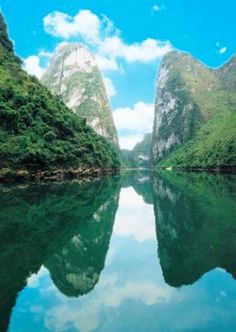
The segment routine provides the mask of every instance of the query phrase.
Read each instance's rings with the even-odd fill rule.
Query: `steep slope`
[[[66,44],[59,47],[55,53],[52,59],[49,67],[42,79],[42,83],[49,88],[52,93],[61,97],[65,104],[75,112],[78,115],[86,119],[88,125],[92,127],[97,133],[105,137],[108,141],[113,143],[116,146],[118,146],[118,138],[112,115],[101,74],[94,58],[89,51],[79,44]]]
[[[0,13],[0,131],[0,169],[8,169],[17,170],[21,169],[32,170],[39,170],[65,168],[113,168],[119,166],[119,162],[115,151],[105,140],[94,132],[90,127],[86,125],[84,119],[78,117],[60,101],[58,97],[54,97],[35,77],[31,77],[20,68],[20,61],[14,54],[12,44],[7,35],[6,26]]]
[[[207,168],[235,166],[236,164],[236,61],[234,57],[228,64],[217,70],[211,69],[205,66],[189,55],[181,52],[172,52],[165,56],[162,62],[157,83],[157,96],[155,110],[152,151],[153,160],[155,165],[180,167]]]

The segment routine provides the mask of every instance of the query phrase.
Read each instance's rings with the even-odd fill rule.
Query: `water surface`
[[[132,171],[119,176],[108,177],[85,183],[78,182],[7,187],[2,188],[0,198],[0,237],[1,241],[0,264],[0,331],[20,332],[45,331],[115,332],[198,331],[234,331],[236,323],[236,177],[232,175],[220,175],[167,172],[155,175],[147,171]]]

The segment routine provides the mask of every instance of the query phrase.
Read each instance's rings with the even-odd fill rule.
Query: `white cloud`
[[[152,7],[152,12],[158,12],[164,9],[164,6],[162,5],[154,4]]]
[[[107,57],[103,55],[99,54],[96,55],[96,60],[100,69],[103,71],[107,71],[110,70],[115,71],[119,69],[119,66],[117,60],[114,58]]]
[[[222,47],[219,51],[220,54],[224,54],[227,50],[227,48],[226,47]]]
[[[128,63],[139,61],[145,63],[147,63],[161,57],[167,53],[171,50],[171,45],[167,42],[160,42],[156,40],[150,38],[146,39],[140,43],[134,43],[130,45],[126,44],[122,40],[119,36],[112,36],[114,37],[109,37],[104,40],[101,44],[99,48],[98,53],[102,55],[109,55],[111,59],[117,58],[121,58],[125,59]]]
[[[62,331],[66,330],[70,327],[82,332],[90,332],[99,329],[100,324],[102,324],[101,317],[101,312],[107,312],[107,308],[115,310],[128,300],[141,303],[147,306],[151,306],[157,304],[165,304],[171,301],[176,291],[172,288],[162,282],[158,284],[141,280],[139,281],[131,281],[123,282],[117,274],[111,274],[109,275],[101,275],[100,282],[96,289],[85,297],[78,299],[68,301],[66,298],[58,297],[56,304],[44,312],[44,323],[46,328],[51,331]]]
[[[152,103],[150,104],[140,101],[135,104],[133,108],[128,107],[122,108],[118,108],[114,110],[113,115],[116,126],[120,135],[120,144],[121,148],[132,149],[136,143],[142,140],[144,134],[152,132],[154,113],[154,104]],[[121,133],[126,131],[126,134]]]
[[[44,23],[45,31],[54,36],[63,38],[68,39],[72,37],[80,36],[89,42],[97,42],[99,33],[100,25],[101,27],[101,22],[97,15],[93,14],[90,10],[82,10],[73,17],[65,13],[60,12],[56,11],[47,15],[44,19]]]
[[[148,38],[140,42],[129,44],[125,43],[121,37],[121,33],[110,19],[103,15],[100,17],[88,10],[81,10],[73,17],[65,13],[56,11],[47,15],[44,19],[44,27],[46,32],[54,36],[63,38],[67,40],[71,38],[86,44],[89,45],[96,57],[99,65],[102,70],[118,70],[120,67],[116,59],[123,59],[129,63],[138,61],[145,63],[156,60],[171,50],[171,46],[169,42],[163,42],[150,38]]]
[[[152,103],[150,104],[140,101],[135,104],[133,108],[126,107],[124,108],[118,108],[114,110],[114,117],[116,125],[119,131],[124,130],[130,130],[143,134],[148,133],[152,131],[154,112],[154,104]]]
[[[144,40],[139,42],[127,43],[121,38],[121,33],[110,19],[103,15],[99,16],[88,10],[80,10],[75,16],[71,16],[66,13],[55,11],[44,17],[43,21],[45,31],[53,36],[62,38],[62,43],[66,41],[80,42],[89,48],[95,56],[100,69],[103,71],[117,71],[122,69],[121,60],[131,63],[135,62],[148,63],[156,60],[172,50],[172,45],[167,41],[164,42],[150,38]],[[37,55],[30,55],[25,61],[25,68],[30,74],[34,74],[40,78],[45,70],[40,65],[42,57],[51,57],[53,53],[43,50]]]
[[[107,77],[103,77],[103,79],[105,86],[108,97],[112,97],[116,95],[116,90],[111,79]]]
[[[119,142],[121,149],[123,149],[132,150],[137,143],[142,141],[144,136],[143,134],[129,134],[125,135],[119,135]]]
[[[40,56],[33,55],[28,57],[24,60],[24,68],[29,74],[34,75],[40,79],[45,71],[45,68],[41,67],[40,62]]]

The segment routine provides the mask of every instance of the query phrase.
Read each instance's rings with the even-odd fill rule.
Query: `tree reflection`
[[[221,267],[236,277],[236,198],[235,200],[236,188],[235,176],[227,176],[198,173],[170,173],[166,172],[154,177],[153,182],[154,210],[155,210],[156,228],[158,243],[158,253],[165,280],[171,286],[177,287],[194,283],[197,280],[205,273],[217,267]]]

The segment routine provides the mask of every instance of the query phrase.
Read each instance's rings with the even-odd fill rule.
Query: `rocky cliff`
[[[66,44],[59,47],[52,58],[50,65],[42,79],[43,84],[49,88],[54,95],[59,95],[68,107],[72,109],[77,115],[86,119],[88,125],[89,125],[99,134],[105,137],[108,141],[113,143],[116,146],[118,146],[118,139],[117,134],[103,81],[98,67],[94,58],[88,50],[79,44]]]
[[[155,113],[153,134],[152,155],[154,165],[184,167],[219,167],[232,166],[236,165],[236,65],[236,58],[232,58],[230,62],[217,70],[211,69],[195,59],[188,54],[174,51],[166,55],[163,59],[159,72],[157,83],[157,95],[155,109]]]

